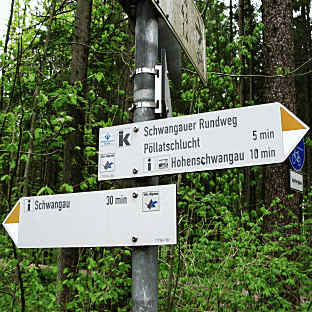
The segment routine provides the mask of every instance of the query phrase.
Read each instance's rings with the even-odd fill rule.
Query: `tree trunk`
[[[30,135],[28,151],[24,174],[24,179],[23,196],[25,197],[29,196],[30,172],[30,168],[33,150],[34,138],[35,129],[36,125],[38,110],[38,99],[43,81],[42,72],[45,66],[47,58],[47,55],[50,38],[52,21],[55,13],[56,5],[57,0],[54,0],[51,5],[50,11],[50,15],[48,25],[47,33],[44,45],[44,49],[41,64],[40,62],[40,67],[38,70],[36,79],[37,83],[33,96],[34,100],[32,111],[31,123],[30,128]]]
[[[307,64],[301,69],[301,73],[310,72],[312,68],[311,63],[308,62],[311,57],[311,34],[310,15],[310,11],[309,4],[302,2],[301,5],[301,14],[296,17],[296,31],[295,35],[296,61],[296,67],[298,67],[305,63]],[[311,127],[312,122],[312,118],[311,113],[312,113],[311,104],[311,75],[306,75],[301,77],[300,76],[296,78],[297,102],[297,109],[299,118],[301,119]],[[312,170],[311,165],[311,148],[306,144],[306,158],[304,170],[306,174],[304,178],[304,182],[306,186],[306,189],[309,189],[311,185]]]
[[[245,33],[245,0],[239,0],[239,36],[244,39]],[[243,107],[245,102],[245,78],[241,77],[239,83],[240,81],[239,87],[240,85],[240,106]],[[241,51],[239,53],[241,64],[241,75],[245,74],[245,66],[246,60],[245,62],[245,57]],[[242,41],[243,45],[245,45],[245,41],[243,39]]]
[[[84,144],[83,140],[85,123],[84,104],[78,100],[76,105],[70,104],[66,107],[68,114],[73,118],[70,126],[76,129],[65,137],[64,150],[64,184],[73,185],[74,191],[79,191],[83,178],[84,158],[83,154],[84,148]],[[72,85],[78,88],[78,96],[83,97],[86,91],[87,85],[86,79],[87,77],[88,64],[89,46],[92,0],[78,0],[75,21],[75,25],[72,51],[71,74],[71,81]],[[75,248],[63,248],[59,250],[58,261],[58,285],[62,284],[72,272],[74,277],[77,270],[79,249]],[[66,305],[73,300],[73,290],[69,287],[64,285],[58,290],[57,299],[58,303],[63,307],[64,311],[68,311]],[[65,268],[67,268],[67,273],[64,273]]]
[[[8,49],[8,45],[9,41],[11,28],[13,17],[15,0],[12,0],[11,4],[10,15],[7,28],[7,31],[6,35],[4,48],[3,53],[6,54]],[[4,97],[4,82],[6,70],[5,72],[5,66],[2,67],[1,76],[0,97],[0,111],[4,111],[5,110]],[[6,60],[6,55],[4,59]]]
[[[282,70],[291,72],[295,68],[294,51],[294,41],[292,29],[292,0],[263,0],[264,42],[264,67],[266,75],[272,75],[276,74],[278,68],[282,68]],[[297,192],[289,199],[289,163],[287,159],[284,163],[276,165],[267,166],[265,172],[265,197],[266,207],[270,209],[273,214],[267,216],[264,220],[264,231],[269,233],[275,230],[281,231],[280,227],[294,222],[288,210],[300,219],[300,196]],[[295,113],[296,103],[295,82],[293,77],[282,78],[266,79],[264,96],[266,102],[279,102]],[[297,294],[290,294],[288,289],[281,289],[281,294],[286,299],[296,305],[298,298]],[[298,231],[298,228],[285,231],[282,229],[282,236]],[[272,205],[272,201],[278,198],[281,202]],[[287,248],[292,248],[291,242]]]
[[[279,67],[286,71],[291,71],[295,68],[294,53],[294,42],[292,28],[292,4],[291,0],[278,0],[274,1],[268,0],[263,0],[264,16],[264,62],[265,74],[270,75],[274,75]],[[299,196],[295,195],[290,201],[288,198],[288,162],[279,165],[269,166],[266,169],[266,181],[265,194],[267,206],[277,197],[281,199],[283,204],[288,207],[299,217]],[[266,79],[265,84],[265,98],[266,102],[271,102],[278,101],[295,113],[296,105],[295,82],[292,76],[287,78],[282,78]],[[281,222],[270,217],[266,223],[267,231],[273,230],[275,222]],[[285,214],[284,224],[289,223],[289,218]],[[285,208],[282,213],[286,213]]]

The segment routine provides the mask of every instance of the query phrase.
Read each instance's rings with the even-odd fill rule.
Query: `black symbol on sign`
[[[119,131],[119,147],[122,147],[125,143],[125,145],[130,146],[130,144],[128,140],[130,135],[130,133],[127,133],[124,135],[123,131]]]
[[[31,201],[29,199],[28,201],[27,210],[30,211],[30,205]]]
[[[151,164],[151,160],[149,157],[148,162],[147,168],[149,172],[150,170],[151,172],[152,167]]]

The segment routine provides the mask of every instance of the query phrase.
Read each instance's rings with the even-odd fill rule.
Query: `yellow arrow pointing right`
[[[282,107],[280,107],[281,113],[282,131],[288,131],[295,130],[306,129],[305,125],[301,123],[296,119],[288,112]]]

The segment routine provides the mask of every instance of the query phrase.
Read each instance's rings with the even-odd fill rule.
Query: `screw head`
[[[137,174],[138,172],[138,171],[135,167],[133,170],[133,174]]]
[[[132,242],[135,243],[138,241],[138,238],[135,236],[132,237]]]
[[[138,194],[134,192],[132,195],[133,198],[137,198],[138,196]]]
[[[139,129],[138,127],[134,127],[133,131],[136,133],[140,130]]]

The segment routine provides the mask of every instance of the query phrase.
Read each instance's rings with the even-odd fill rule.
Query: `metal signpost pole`
[[[137,3],[136,14],[135,43],[136,44],[134,90],[134,102],[135,106],[134,115],[134,122],[138,122],[156,119],[155,108],[155,67],[158,55],[158,22],[157,13],[151,1],[147,0],[142,0]],[[145,247],[135,247],[132,256],[132,297],[133,303],[132,312],[157,312],[158,300],[158,246],[147,246]],[[158,178],[152,178],[144,179],[144,185],[158,185]],[[136,181],[137,185],[142,181]]]

